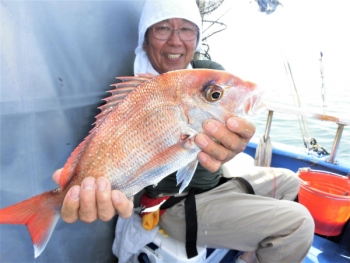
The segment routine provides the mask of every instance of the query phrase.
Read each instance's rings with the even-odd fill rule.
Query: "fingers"
[[[110,180],[104,177],[98,177],[96,181],[97,188],[96,190],[97,214],[99,219],[103,221],[109,221],[116,213],[116,212],[112,203],[111,194],[111,187]]]
[[[80,203],[80,186],[76,185],[69,189],[64,199],[61,210],[61,216],[64,221],[68,223],[72,223],[78,220],[79,218],[79,214],[78,214]],[[52,176],[53,179],[56,184],[59,184],[60,177],[62,172],[63,168],[60,168],[55,171]]]
[[[96,192],[96,188],[95,183],[96,179],[93,177],[85,177],[81,184],[80,195],[80,201],[79,212],[78,212],[80,220],[87,223],[91,223],[97,219],[97,213]]]
[[[198,155],[199,162],[209,171],[214,172],[218,170],[222,164],[233,158],[236,155],[244,150],[248,142],[256,131],[254,125],[243,119],[235,117],[229,117],[226,122],[226,126],[215,120],[206,121],[203,127],[205,133],[202,133],[196,136],[195,140],[196,144],[203,150]]]
[[[133,199],[129,199],[121,192],[117,190],[111,191],[111,186],[110,182],[107,178],[103,177],[96,179],[92,177],[87,177],[82,181],[81,186],[75,185],[67,192],[61,210],[61,215],[63,220],[68,223],[73,223],[79,219],[86,223],[91,223],[98,219],[105,221],[109,221],[118,213],[123,219],[131,216],[133,212]]]
[[[133,198],[129,199],[121,192],[117,190],[113,190],[112,193],[112,195],[113,205],[117,212],[119,216],[123,218],[127,218],[131,216],[133,211],[134,204],[133,202]]]
[[[254,125],[246,120],[241,118],[235,117],[231,117],[226,120],[226,126],[230,131],[235,133],[239,135],[241,138],[247,142],[252,138],[254,134],[256,129]]]
[[[78,214],[80,203],[79,197],[80,195],[80,186],[76,185],[72,187],[71,187],[67,193],[63,202],[61,210],[61,216],[62,218],[65,222],[70,223],[76,222],[79,218],[79,214]]]
[[[63,220],[68,223],[73,223],[79,219],[84,222],[89,223],[95,221],[97,218],[97,209],[95,189],[95,178],[91,177],[87,177],[82,181],[81,186],[77,185],[71,187],[68,191],[63,202],[61,210],[61,215]]]
[[[117,190],[111,190],[111,184],[109,179],[105,177],[100,177],[96,179],[93,177],[88,177],[83,179],[81,186],[77,185],[74,186],[69,189],[64,199],[61,210],[61,215],[63,220],[68,223],[76,222],[79,219],[84,222],[89,223],[99,219],[103,221],[108,221],[114,217],[117,212],[122,218],[126,218],[132,215],[134,205],[133,202],[133,198],[129,199],[121,192]],[[54,181],[58,184],[62,170],[62,168],[55,171],[52,177]]]
[[[215,172],[221,167],[222,163],[222,162],[217,160],[213,158],[208,154],[202,151],[202,152],[199,153],[197,157],[198,159],[198,160],[204,168],[211,172]]]

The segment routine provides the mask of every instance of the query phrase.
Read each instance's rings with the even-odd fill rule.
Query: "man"
[[[203,188],[206,192],[196,196],[198,224],[197,243],[202,246],[231,248],[245,251],[236,262],[242,263],[267,262],[301,262],[312,243],[314,226],[312,218],[306,209],[297,203],[288,201],[294,199],[299,189],[299,181],[293,172],[283,169],[258,168],[245,173],[243,177],[250,183],[256,194],[248,196],[246,187],[236,180],[232,180],[218,187],[218,182],[221,175],[221,165],[243,151],[256,129],[249,121],[231,116],[224,125],[214,120],[207,121],[203,127],[205,132],[196,136],[195,142],[203,150],[198,155],[199,165],[189,187]],[[140,20],[139,29],[139,39],[134,66],[134,74],[147,73],[160,74],[173,70],[197,67],[223,69],[221,65],[208,61],[191,62],[195,51],[200,47],[201,31],[201,17],[194,1],[154,1],[146,1]],[[117,190],[112,191],[109,180],[103,177],[96,179],[89,177],[83,180],[81,186],[73,186],[67,194],[61,211],[63,219],[67,222],[74,222],[79,219],[85,222],[91,222],[97,219],[109,220],[117,213],[124,219],[132,214],[133,203]],[[169,235],[181,241],[186,241],[183,201],[166,210],[159,223]],[[177,191],[174,174],[165,178],[155,187],[146,187],[146,194],[151,198],[156,198],[161,195],[174,195]],[[53,176],[55,181],[58,181],[60,171],[56,171]]]

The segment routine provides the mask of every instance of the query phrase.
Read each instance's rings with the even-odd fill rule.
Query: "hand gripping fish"
[[[64,166],[60,179],[59,188],[44,193],[0,210],[0,224],[25,224],[29,231],[34,245],[35,257],[39,256],[45,247],[59,218],[63,200],[68,190],[74,185],[80,185],[84,177],[91,176],[96,177],[104,176],[109,178],[113,189],[120,189],[126,196],[130,197],[149,185],[156,184],[162,179],[177,170],[177,183],[181,185],[180,192],[189,184],[197,166],[197,155],[201,150],[194,142],[194,137],[202,131],[202,126],[205,121],[212,118],[224,123],[229,116],[242,116],[256,112],[260,108],[261,92],[253,83],[244,81],[224,71],[203,69],[173,71],[158,76],[142,75],[134,77],[119,77],[123,82],[112,85],[116,88],[110,91],[112,96],[105,98],[106,104],[101,107],[101,112],[96,118],[95,126],[84,140],[73,152]]]

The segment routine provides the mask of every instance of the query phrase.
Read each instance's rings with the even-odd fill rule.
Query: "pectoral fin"
[[[182,182],[179,192],[180,193],[187,187],[192,179],[194,173],[198,164],[198,160],[197,159],[191,162],[186,166],[177,171],[176,177],[177,179],[177,185],[178,185]]]
[[[197,165],[197,156],[201,149],[194,143],[194,137],[189,137],[188,139],[179,142],[171,146],[162,152],[152,158],[152,160],[139,168],[129,179],[125,184],[129,187],[139,187],[140,185],[138,179],[142,174],[142,177],[147,179],[148,184],[147,185],[159,183],[158,182],[166,176],[176,171],[179,171],[178,176],[178,183],[182,182],[182,186],[180,192],[188,185],[191,180]],[[191,162],[185,167],[182,166],[189,162]]]

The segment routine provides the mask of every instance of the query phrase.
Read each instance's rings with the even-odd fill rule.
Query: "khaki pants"
[[[196,200],[198,224],[197,245],[212,248],[226,248],[244,251],[256,251],[258,260],[262,263],[284,263],[302,262],[312,244],[314,231],[314,222],[309,212],[304,206],[292,201],[297,195],[299,188],[299,181],[296,174],[286,169],[259,167],[252,167],[250,172],[239,175],[251,183],[256,195],[247,194],[244,185],[235,180],[231,180],[216,188],[196,196]],[[184,200],[166,211],[161,218],[160,225],[169,235],[178,240],[185,242],[185,223]]]

